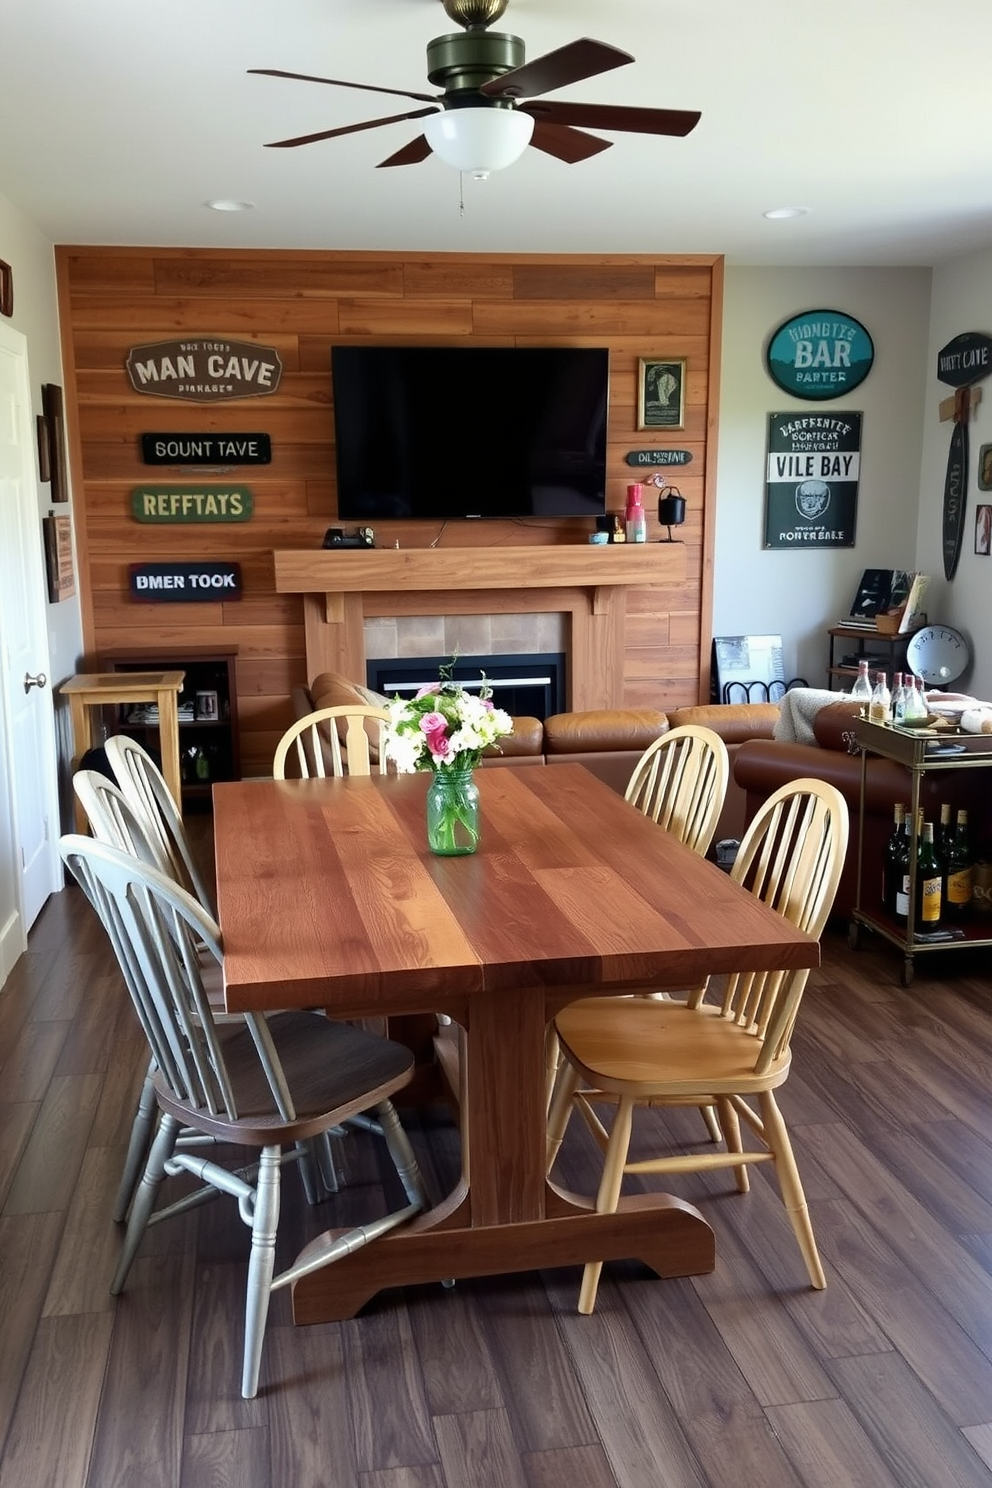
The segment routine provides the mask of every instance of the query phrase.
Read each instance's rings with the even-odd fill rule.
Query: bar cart
[[[916,856],[918,836],[918,815],[922,777],[929,772],[954,772],[992,767],[992,735],[970,735],[956,729],[915,728],[893,724],[876,724],[862,718],[853,722],[854,737],[861,755],[861,767],[855,904],[848,937],[852,949],[857,949],[862,925],[871,929],[903,950],[902,984],[907,987],[912,983],[915,956],[929,952],[977,946],[992,946],[992,917],[983,916],[962,927],[963,935],[924,941],[913,930],[916,905]],[[908,915],[905,927],[865,897],[863,862],[867,755],[873,754],[904,764],[910,775],[911,832]]]

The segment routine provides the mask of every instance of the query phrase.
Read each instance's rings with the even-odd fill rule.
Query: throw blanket
[[[815,746],[817,741],[812,727],[817,713],[825,704],[841,702],[847,695],[841,692],[809,688],[795,688],[786,692],[780,700],[780,714],[774,728],[773,737],[779,741],[800,743]]]

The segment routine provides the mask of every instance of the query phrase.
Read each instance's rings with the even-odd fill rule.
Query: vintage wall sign
[[[969,459],[968,425],[972,407],[982,396],[973,386],[992,373],[992,337],[975,331],[959,334],[937,352],[937,379],[956,389],[954,400],[947,409],[941,404],[941,418],[952,418],[954,423],[945,474],[942,514],[942,553],[945,578],[949,580],[954,577],[959,560],[965,523]]]
[[[865,327],[851,316],[832,310],[811,310],[791,317],[773,333],[766,351],[766,366],[771,379],[785,391],[803,400],[820,401],[844,396],[860,385],[870,373],[874,357],[873,341]]]
[[[265,465],[271,462],[271,437],[264,433],[229,434],[211,433],[164,433],[154,432],[141,434],[142,460],[147,465],[211,465],[222,464]]]
[[[781,413],[769,415],[764,548],[801,548],[854,547],[855,538],[862,418],[862,413],[845,411],[832,415],[800,415]]]
[[[161,524],[228,523],[248,521],[253,511],[253,497],[249,488],[239,485],[212,485],[181,489],[165,486],[141,486],[131,492],[132,515],[140,522]]]
[[[241,596],[241,579],[240,564],[231,562],[177,562],[132,563],[129,567],[131,598],[145,602],[174,602],[189,603],[235,599]]]
[[[219,338],[156,342],[133,347],[127,352],[126,369],[135,391],[166,398],[203,403],[262,396],[274,393],[278,389],[282,368],[281,360],[275,348]]]
[[[627,452],[625,459],[628,465],[639,467],[654,466],[682,466],[687,465],[694,459],[691,451],[679,449],[655,449],[653,450],[635,450]]]

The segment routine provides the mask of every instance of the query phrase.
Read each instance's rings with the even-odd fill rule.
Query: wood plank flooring
[[[658,1282],[633,1263],[607,1266],[595,1315],[577,1316],[577,1268],[382,1294],[353,1322],[294,1329],[285,1293],[274,1297],[257,1400],[239,1398],[246,1231],[224,1199],[150,1232],[118,1303],[107,1289],[121,1234],[108,1218],[145,1057],[101,929],[75,887],[50,899],[0,1001],[0,1488],[650,1488],[992,1488],[992,959],[971,952],[920,958],[913,988],[899,986],[900,956],[876,941],[854,954],[838,931],[824,937],[825,965],[811,978],[795,1042],[794,1072],[783,1095],[830,1284],[813,1293],[767,1169],[752,1169],[752,1193],[737,1196],[727,1174],[681,1176],[671,1187],[700,1207],[717,1232],[717,1270],[696,1280]],[[358,1133],[339,1144],[347,1182],[336,1199],[308,1211],[292,1174],[286,1175],[281,1264],[308,1234],[376,1208],[383,1173],[374,1143]],[[442,1111],[409,1118],[422,1164],[442,1188],[457,1167],[457,1134]],[[591,1149],[575,1122],[562,1156],[568,1186],[592,1192],[597,1176]],[[655,1140],[702,1141],[697,1113],[643,1114]]]

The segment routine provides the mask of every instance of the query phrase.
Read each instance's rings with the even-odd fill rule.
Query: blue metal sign
[[[851,316],[832,310],[810,310],[792,317],[779,327],[772,336],[766,351],[766,367],[771,378],[780,388],[798,398],[811,401],[822,401],[844,396],[860,385],[870,373],[874,357],[873,341],[866,328]]]

